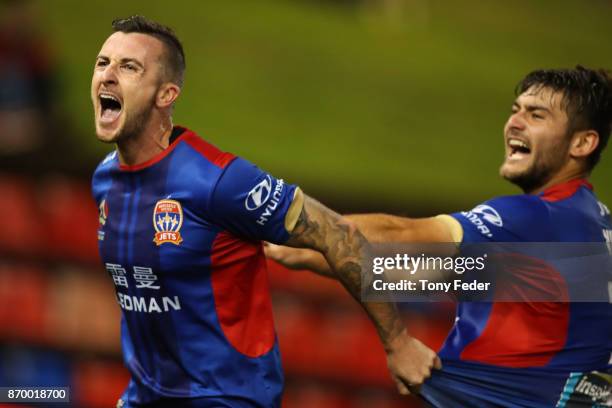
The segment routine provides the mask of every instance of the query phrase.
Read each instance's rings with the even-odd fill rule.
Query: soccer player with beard
[[[98,235],[100,255],[114,283],[122,314],[121,331],[124,359],[132,378],[117,406],[130,407],[280,407],[283,376],[273,322],[262,240],[321,251],[349,292],[359,300],[362,262],[369,244],[354,226],[292,185],[265,172],[245,160],[217,149],[186,128],[172,125],[171,112],[182,88],[185,60],[181,43],[170,29],[139,16],[113,22],[114,33],[106,39],[95,61],[91,90],[98,139],[117,146],[96,169],[92,184],[93,194],[100,210]],[[375,324],[386,351],[389,368],[400,392],[407,393],[409,384],[420,384],[440,362],[435,353],[407,334],[392,303],[361,303]]]
[[[512,111],[504,129],[505,159],[500,169],[501,176],[521,188],[525,194],[494,198],[469,211],[421,219],[412,219],[383,214],[367,214],[348,216],[371,243],[408,243],[457,242],[460,250],[474,243],[505,242],[598,242],[612,249],[612,225],[608,208],[598,201],[587,178],[599,160],[610,136],[612,115],[612,84],[608,72],[591,70],[579,66],[574,69],[533,71],[519,83]],[[433,373],[421,389],[421,395],[436,407],[574,407],[609,406],[612,393],[612,301],[601,302],[610,297],[609,269],[600,275],[579,267],[564,271],[563,280],[554,280],[561,292],[569,293],[566,300],[579,290],[586,274],[598,281],[588,283],[594,302],[460,302],[457,308],[456,321],[440,352],[444,368]],[[325,260],[313,251],[270,245],[266,250],[269,256],[290,267],[311,269],[333,277]],[[559,275],[544,275],[551,269],[539,269],[535,277],[541,280]],[[534,270],[513,269],[513,280]]]

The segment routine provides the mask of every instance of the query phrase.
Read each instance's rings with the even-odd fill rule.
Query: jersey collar
[[[563,183],[557,184],[546,189],[540,194],[541,198],[547,201],[558,201],[570,197],[575,194],[578,189],[584,186],[590,190],[593,190],[593,186],[584,178],[578,178]]]
[[[119,169],[122,171],[132,172],[141,170],[151,166],[159,162],[160,161],[173,151],[182,137],[190,131],[183,127],[175,126],[172,132],[169,145],[167,148],[150,159],[142,163],[134,165],[129,165],[119,164]]]

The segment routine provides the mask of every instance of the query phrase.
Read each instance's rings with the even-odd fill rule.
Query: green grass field
[[[612,68],[609,42],[612,37],[612,3],[605,1],[408,1],[392,16],[373,6],[329,6],[321,1],[292,0],[174,1],[93,1],[59,0],[41,3],[46,20],[46,30],[55,42],[62,74],[64,110],[70,113],[80,134],[78,140],[97,158],[110,148],[95,142],[89,87],[94,58],[109,31],[112,18],[139,13],[173,26],[184,42],[188,65],[186,87],[176,110],[175,123],[187,125],[224,149],[243,156],[315,194],[347,208],[391,209],[409,214],[462,209],[495,195],[516,193],[516,189],[498,177],[497,170],[502,157],[502,127],[511,107],[514,86],[523,75],[534,68],[583,65]],[[608,181],[612,167],[609,151],[592,178],[600,197],[612,205],[612,188]]]

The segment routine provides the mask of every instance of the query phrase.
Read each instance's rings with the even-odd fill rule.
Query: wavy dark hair
[[[563,94],[562,104],[568,116],[569,122],[568,133],[572,134],[577,131],[586,130],[595,130],[599,136],[599,143],[597,147],[587,158],[587,170],[591,171],[599,161],[602,153],[608,142],[610,135],[612,123],[612,81],[609,70],[593,70],[579,65],[574,69],[559,69],[537,70],[530,73],[520,81],[515,90],[515,94],[519,95],[531,88],[548,88]]]
[[[168,27],[139,15],[134,15],[123,19],[115,19],[112,24],[114,32],[133,33],[140,33],[149,35],[154,37],[161,41],[164,45],[166,50],[165,55],[166,62],[164,68],[169,79],[182,87],[184,80],[184,73],[186,66],[185,57],[183,47],[180,41],[172,29]]]

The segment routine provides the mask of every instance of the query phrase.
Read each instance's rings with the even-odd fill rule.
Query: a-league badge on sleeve
[[[107,203],[105,199],[104,199],[100,202],[99,209],[99,226],[102,227],[106,224],[106,222],[108,215],[108,207]]]

